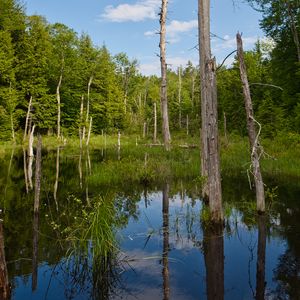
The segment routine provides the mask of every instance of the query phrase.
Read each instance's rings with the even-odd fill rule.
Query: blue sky
[[[100,46],[105,44],[112,54],[124,52],[132,59],[138,59],[140,71],[144,74],[159,74],[159,58],[157,58],[159,37],[156,33],[159,28],[157,13],[162,0],[38,0],[25,0],[27,14],[37,14],[45,16],[50,23],[61,22],[74,29],[79,34],[83,32],[88,33],[96,45]],[[235,48],[235,35],[237,31],[243,32],[244,44],[245,49],[251,49],[258,38],[263,38],[263,34],[259,27],[259,20],[261,16],[240,0],[211,0],[211,32],[221,38],[212,38],[212,51],[219,62]],[[198,52],[194,48],[197,44],[197,0],[169,0],[168,11],[167,38],[168,42],[167,49],[167,62],[174,69],[190,60],[196,65],[198,61]]]

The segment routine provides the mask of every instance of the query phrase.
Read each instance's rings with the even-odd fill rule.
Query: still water
[[[103,184],[97,176],[90,180],[95,172],[100,172],[106,159],[100,151],[91,152],[88,157],[76,154],[66,154],[60,148],[55,151],[44,151],[42,157],[41,195],[38,212],[33,212],[35,162],[31,162],[21,150],[8,154],[0,160],[0,184],[2,192],[1,203],[3,224],[1,229],[1,266],[6,264],[12,299],[179,299],[300,299],[300,212],[299,197],[300,187],[297,179],[268,178],[271,189],[268,214],[257,217],[251,206],[254,196],[249,188],[245,174],[227,176],[223,174],[223,195],[226,219],[224,228],[213,228],[204,225],[205,209],[199,194],[199,189],[189,182],[177,181],[150,185]],[[82,231],[87,230],[94,208],[93,204],[100,195],[103,202],[108,201],[113,204],[109,211],[99,210],[99,224],[104,224],[99,234],[106,234],[103,229],[108,224],[112,229],[110,238],[117,240],[117,246],[108,251],[106,258],[92,251],[98,246],[93,240],[85,240],[86,245],[74,251],[72,241],[83,236]],[[85,207],[92,207],[88,213]]]

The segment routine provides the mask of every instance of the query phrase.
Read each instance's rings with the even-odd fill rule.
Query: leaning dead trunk
[[[258,212],[265,212],[265,203],[264,186],[260,169],[260,165],[259,158],[260,158],[259,151],[259,143],[258,139],[259,135],[256,134],[254,113],[253,112],[252,102],[245,64],[244,57],[243,47],[241,35],[238,33],[236,37],[237,41],[238,59],[239,59],[240,75],[243,87],[243,91],[247,118],[247,125],[249,141],[250,145],[251,157],[252,170],[254,178],[256,191],[257,207]]]
[[[32,96],[31,96],[29,101],[28,108],[26,116],[25,125],[23,140],[24,142],[27,136],[28,125],[30,114],[32,102]]]
[[[89,144],[91,131],[92,125],[92,117],[90,117],[90,119],[88,133],[86,144],[87,147]]]
[[[167,151],[170,150],[170,142],[171,140],[169,126],[168,111],[167,88],[167,75],[166,52],[166,26],[167,4],[168,0],[162,0],[162,4],[160,16],[160,50],[161,72],[161,99],[162,121],[162,130],[165,148]]]
[[[83,117],[83,104],[84,96],[82,96],[81,99],[80,114],[80,119],[79,132],[80,144],[80,148],[82,148],[83,131],[82,127]]]
[[[29,157],[33,157],[34,156],[33,152],[33,148],[34,136],[35,125],[34,124],[30,133],[28,148],[28,155]]]
[[[219,142],[217,116],[217,98],[216,75],[216,70],[215,59],[211,59],[210,40],[210,0],[199,0],[199,24],[200,64],[201,86],[201,113],[202,119],[201,142],[201,170],[202,176],[207,177],[207,183],[204,189],[204,197],[208,197],[211,215],[213,221],[218,222],[223,220],[221,184],[220,166]]]

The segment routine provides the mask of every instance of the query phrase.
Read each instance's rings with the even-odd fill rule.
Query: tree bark
[[[223,220],[221,182],[220,169],[219,139],[218,134],[217,111],[217,96],[215,60],[211,58],[210,33],[210,0],[199,0],[199,39],[201,91],[201,115],[202,119],[201,142],[201,174],[203,177],[207,177],[207,183],[203,189],[203,196],[208,197],[212,220],[216,222],[220,222]]]
[[[243,45],[241,35],[238,33],[236,37],[237,41],[237,47],[239,63],[240,71],[240,75],[243,87],[243,91],[245,104],[245,108],[247,117],[247,125],[249,141],[250,145],[251,157],[251,161],[254,178],[256,191],[257,208],[258,212],[265,212],[265,203],[264,186],[261,173],[260,166],[258,149],[259,147],[258,135],[256,134],[254,114],[253,111],[252,102],[248,80],[247,76],[246,67],[244,59]]]
[[[162,121],[162,129],[165,149],[168,151],[170,150],[170,143],[171,139],[169,127],[168,109],[167,90],[167,75],[166,52],[166,24],[167,6],[168,0],[162,0],[162,3],[160,15],[160,50],[161,72],[161,99]]]
[[[179,113],[179,121],[178,119],[179,125],[180,130],[182,126],[182,119],[181,102],[181,91],[182,87],[181,70],[182,70],[180,66],[178,69],[178,97]]]
[[[27,136],[28,124],[31,108],[32,102],[32,96],[31,96],[29,101],[28,108],[26,116],[25,126],[23,140],[24,142]]]
[[[34,155],[33,150],[34,134],[35,126],[34,124],[30,133],[28,147],[28,155],[29,157],[33,157]]]
[[[154,128],[153,139],[153,143],[156,143],[157,141],[157,109],[156,102],[154,102]]]
[[[60,93],[60,89],[62,81],[63,76],[61,70],[61,72],[58,83],[56,90],[57,106],[57,138],[60,138],[60,130],[61,114],[61,104]]]
[[[80,119],[79,132],[80,144],[80,148],[82,148],[83,131],[82,127],[83,117],[83,105],[84,97],[83,94],[81,98],[80,113]]]
[[[92,117],[90,117],[90,119],[88,133],[86,144],[87,147],[89,145],[90,137],[92,126]]]

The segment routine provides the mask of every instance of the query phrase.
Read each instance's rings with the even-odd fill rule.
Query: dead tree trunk
[[[13,111],[14,110],[10,109],[10,115],[11,129],[12,139],[15,144],[15,133],[14,129],[13,116]],[[12,100],[12,83],[10,82],[9,94],[10,100],[11,102]]]
[[[201,159],[201,170],[202,176],[207,177],[207,183],[204,189],[204,196],[208,197],[212,220],[216,222],[223,221],[221,184],[220,167],[219,142],[217,116],[217,96],[215,59],[211,59],[210,38],[210,0],[199,0],[199,39],[201,86],[201,114],[202,118],[201,151],[202,156]]]
[[[33,148],[34,136],[35,125],[34,124],[30,133],[29,141],[28,146],[28,155],[29,157],[33,157],[34,156],[33,152]]]
[[[156,143],[157,141],[157,109],[156,102],[154,102],[154,128],[153,139],[153,143]]]
[[[167,6],[168,0],[162,0],[162,3],[160,15],[160,50],[161,72],[161,99],[162,121],[162,130],[165,148],[168,152],[170,149],[170,143],[171,139],[169,127],[168,109],[167,90],[167,75],[166,52],[166,24]]]
[[[61,104],[60,93],[60,89],[62,81],[63,76],[62,73],[62,69],[61,72],[58,83],[56,90],[57,106],[57,138],[60,138],[60,131],[61,113]]]
[[[258,212],[265,212],[265,203],[264,186],[260,169],[260,165],[259,158],[260,158],[259,151],[259,140],[258,142],[259,135],[256,134],[255,124],[256,120],[255,121],[253,110],[251,97],[244,58],[243,46],[242,41],[241,35],[238,33],[236,37],[237,41],[237,47],[239,63],[240,71],[240,75],[243,87],[243,92],[244,96],[246,113],[247,117],[247,125],[249,141],[250,145],[252,170],[254,177],[256,192],[257,208]]]
[[[87,147],[89,145],[90,137],[92,126],[92,117],[90,117],[90,119],[88,133],[86,144]]]
[[[83,140],[85,139],[86,131],[86,126],[89,121],[89,115],[90,99],[90,88],[93,80],[93,76],[92,75],[89,79],[87,93],[87,101],[86,114],[85,123],[82,130],[83,130],[82,134],[82,138]]]
[[[79,132],[80,144],[80,148],[82,148],[83,131],[82,125],[83,119],[83,105],[84,97],[83,94],[81,98],[80,113],[80,119]]]
[[[178,119],[179,125],[180,130],[182,126],[182,119],[181,102],[181,92],[182,86],[181,71],[181,67],[179,67],[178,70],[178,97],[179,113],[179,121]]]
[[[29,101],[28,108],[26,116],[25,125],[23,140],[24,142],[27,136],[28,125],[31,108],[32,102],[32,96],[31,96]]]

